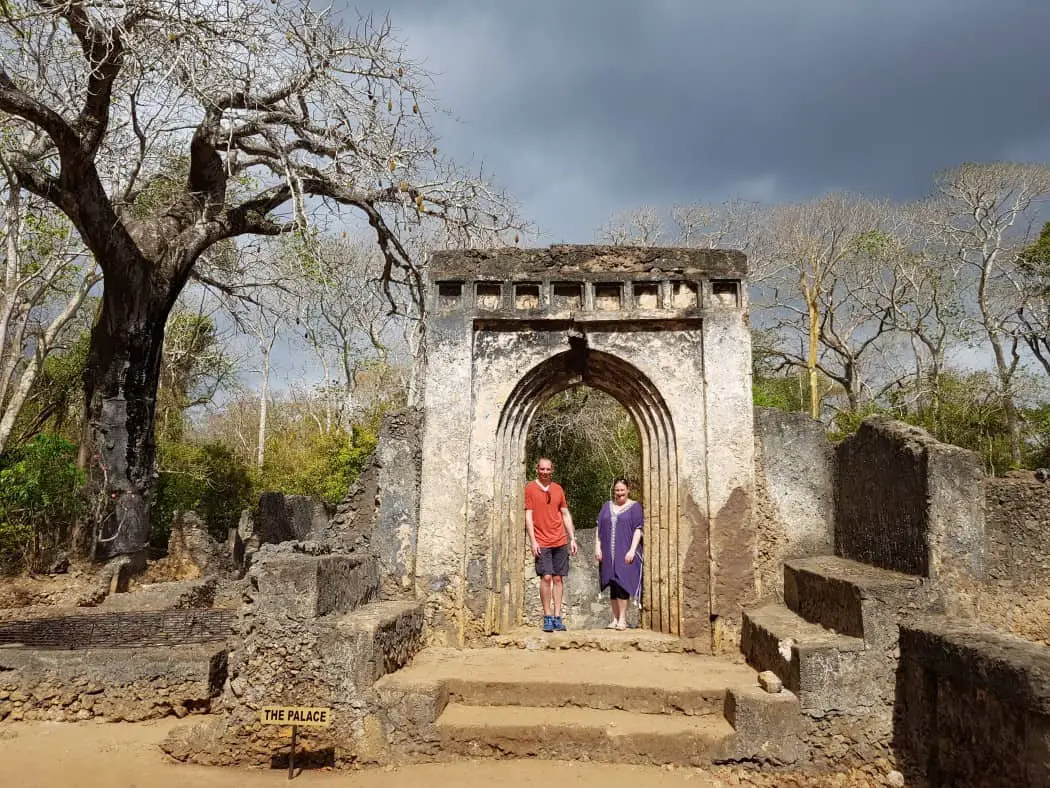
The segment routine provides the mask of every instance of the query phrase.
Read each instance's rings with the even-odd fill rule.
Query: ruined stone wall
[[[271,491],[260,494],[258,513],[254,520],[254,540],[259,544],[275,544],[285,541],[307,539],[312,532],[323,528],[328,520],[328,513],[324,502],[315,496],[291,495]]]
[[[900,646],[901,652],[894,726],[894,744],[909,782],[926,780],[933,785],[972,786],[1050,786],[1050,650],[1013,636],[940,620],[901,626]]]
[[[1032,473],[1024,472],[1007,478],[988,479],[986,494],[986,581],[977,591],[976,610],[981,621],[1029,639],[1050,645],[1050,484],[1037,481]]]
[[[402,412],[389,414],[383,418],[377,449],[378,477],[378,510],[372,536],[372,550],[379,562],[381,591],[385,599],[411,598],[414,591],[415,554],[419,527],[420,477],[422,461],[422,410],[410,409]]]
[[[71,722],[97,719],[106,722],[133,721],[208,712],[220,692],[226,677],[226,645],[198,645],[181,647],[115,648],[68,651],[6,648],[0,650],[0,721],[43,720]]]
[[[300,740],[305,760],[323,766],[381,759],[387,745],[373,684],[379,677],[404,665],[422,647],[422,606],[410,601],[374,601],[378,592],[379,574],[375,558],[364,553],[336,554],[316,542],[262,546],[249,569],[246,600],[229,656],[227,679],[221,699],[222,716],[216,715],[198,725],[174,731],[162,747],[174,758],[206,764],[269,764],[275,753],[287,752],[287,736],[280,726],[262,725],[258,719],[262,706],[318,706],[332,709],[332,726],[300,730]]]
[[[130,647],[171,646],[225,641],[235,630],[237,612],[225,609],[206,609],[202,610],[174,610],[84,614],[0,623],[0,645],[20,645],[27,648],[42,649],[76,649]]]
[[[419,518],[420,475],[422,460],[422,410],[411,409],[385,414],[380,427],[376,449],[341,503],[323,534],[314,536],[336,551],[350,552],[366,547],[378,560],[382,596],[387,599],[412,597]]]
[[[792,558],[833,553],[834,497],[834,451],[822,424],[803,413],[789,413],[771,408],[755,408],[756,496],[753,518],[758,538],[758,596],[763,597],[783,597],[783,560]]]
[[[968,587],[974,579],[983,577],[984,531],[984,474],[979,457],[974,452],[939,442],[922,429],[879,416],[865,420],[856,434],[842,442],[835,451],[838,466],[835,499],[835,548],[838,555],[884,568],[937,579],[947,587]]]

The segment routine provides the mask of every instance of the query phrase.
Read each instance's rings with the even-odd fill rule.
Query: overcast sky
[[[1050,160],[1050,0],[517,0],[380,0],[353,3],[360,13],[388,14],[412,59],[422,61],[435,78],[433,97],[457,118],[438,121],[444,149],[463,162],[485,163],[542,233],[540,243],[592,242],[597,228],[613,214],[647,203],[658,206],[741,197],[766,201],[798,200],[839,188],[905,200],[926,193],[933,171],[966,161]]]

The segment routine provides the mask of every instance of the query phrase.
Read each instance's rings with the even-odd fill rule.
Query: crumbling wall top
[[[636,278],[641,274],[651,274],[657,277],[673,274],[697,277],[744,278],[747,273],[746,256],[741,252],[732,250],[665,247],[628,247],[605,245],[555,245],[541,248],[523,248],[511,247],[477,250],[466,249],[434,252],[428,268],[432,280],[457,278],[472,279],[514,279],[518,277],[554,277],[569,276],[586,280],[590,276],[603,279]]]

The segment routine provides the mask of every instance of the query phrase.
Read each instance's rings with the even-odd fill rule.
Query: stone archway
[[[493,509],[492,553],[487,617],[489,631],[502,632],[521,623],[526,545],[522,537],[524,527],[521,471],[528,429],[537,408],[549,397],[576,384],[588,385],[617,399],[633,419],[641,437],[643,498],[646,502],[645,558],[642,626],[673,634],[681,634],[681,607],[680,603],[678,454],[672,417],[657,388],[635,366],[609,353],[588,349],[584,336],[569,338],[570,349],[539,364],[524,375],[506,401],[497,431],[497,471],[495,500],[504,504]]]
[[[461,644],[521,623],[524,553],[521,475],[528,426],[537,407],[552,393],[583,382],[616,397],[634,418],[642,440],[647,517],[646,558],[649,607],[642,625],[711,644],[721,622],[734,621],[753,592],[755,539],[750,527],[754,445],[744,255],[732,251],[565,246],[546,249],[442,252],[431,258],[429,272],[420,517],[414,557],[415,593],[425,601],[430,640]]]

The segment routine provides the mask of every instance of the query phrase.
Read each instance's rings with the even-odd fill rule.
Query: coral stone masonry
[[[745,257],[728,250],[556,246],[549,248],[440,252],[430,262],[420,519],[416,559],[416,594],[425,603],[429,641],[457,645],[517,627],[524,619],[526,564],[522,491],[525,443],[532,414],[547,397],[577,384],[587,384],[616,398],[634,418],[642,438],[642,497],[646,503],[646,528],[643,627],[705,641],[713,648],[723,626],[731,627],[754,592],[755,537],[750,526],[754,453]]]

